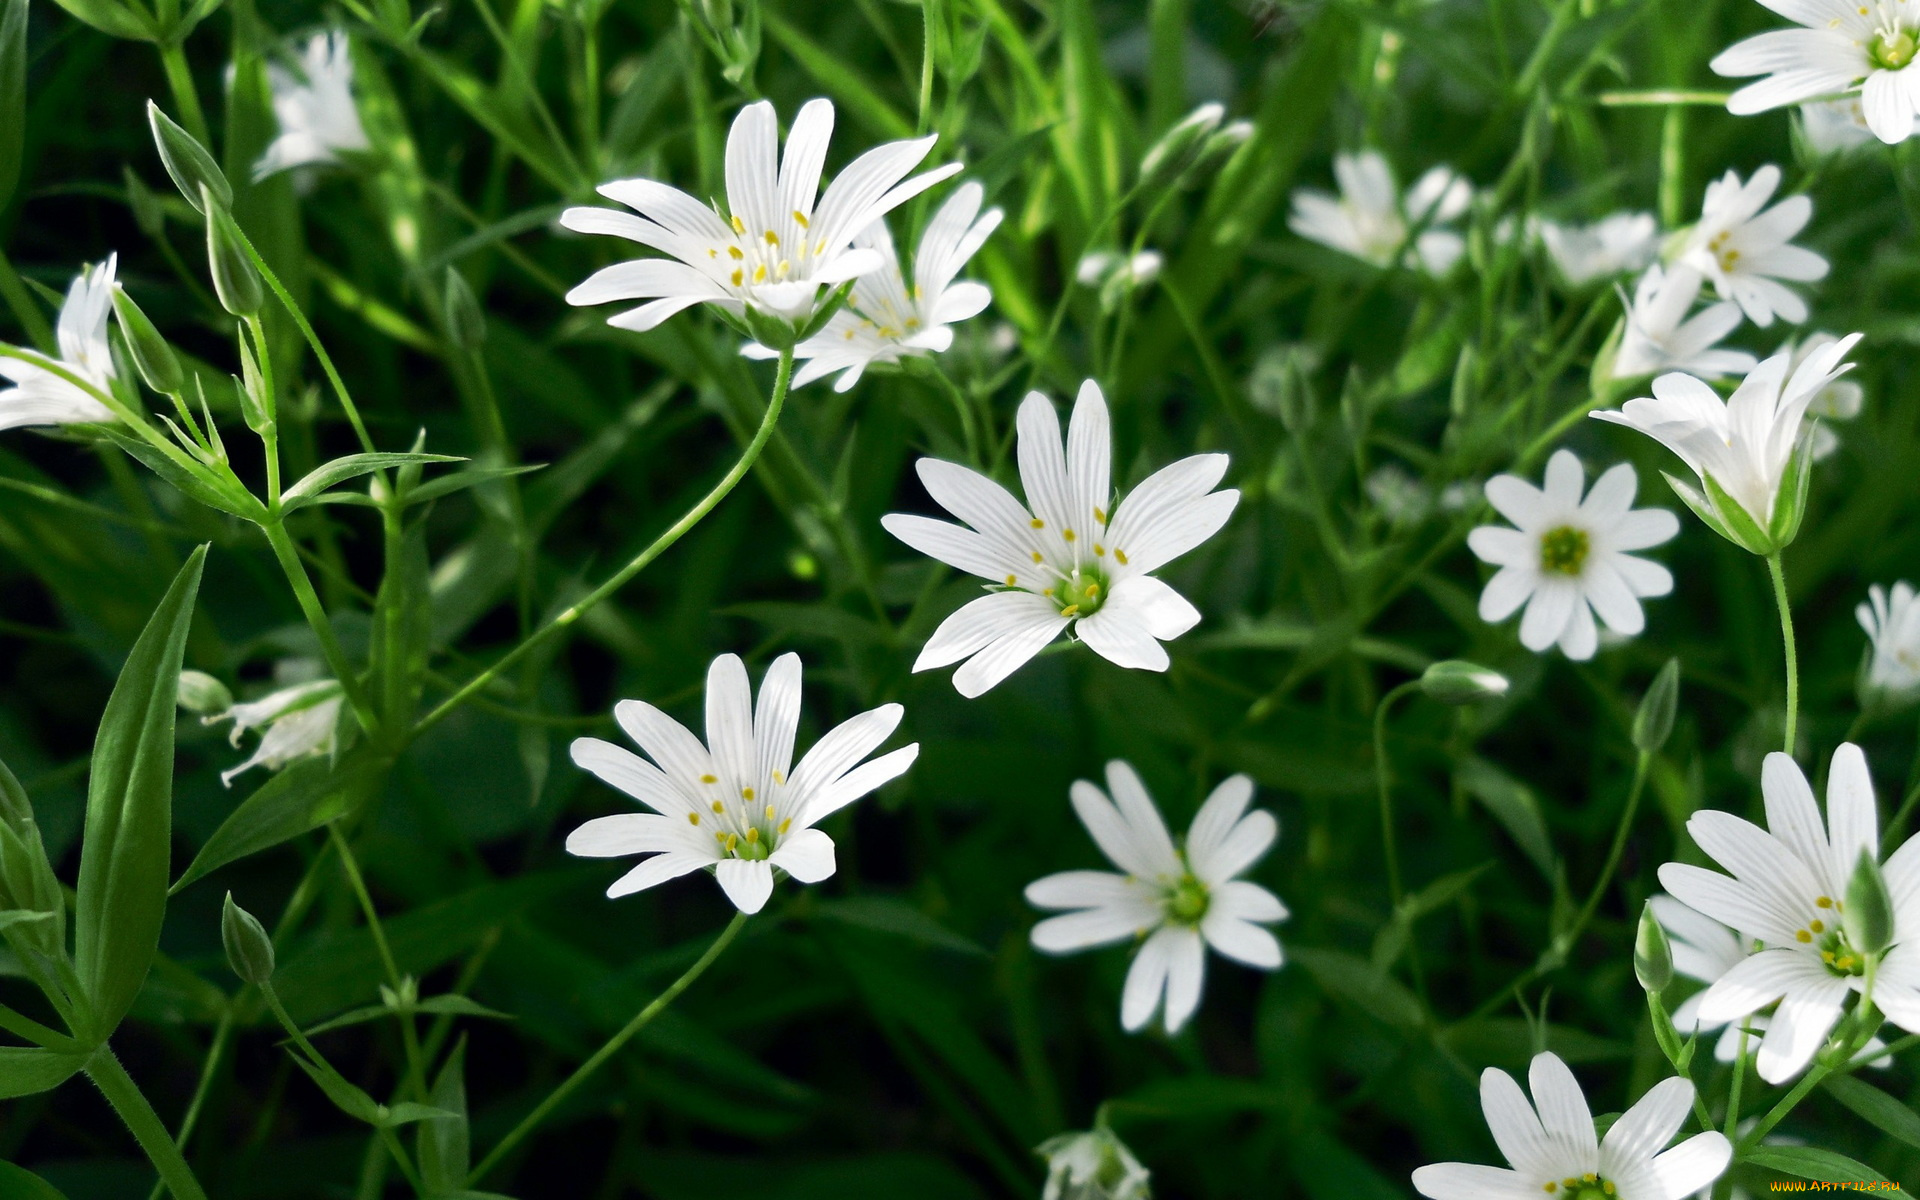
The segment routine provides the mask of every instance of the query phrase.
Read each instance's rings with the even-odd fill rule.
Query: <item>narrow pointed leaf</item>
[[[35,1048],[13,1047],[0,1047],[0,1099],[9,1099],[51,1090],[79,1071],[86,1061],[88,1055]]]
[[[453,1050],[432,1087],[429,1099],[434,1106],[453,1115],[423,1120],[417,1134],[417,1151],[420,1174],[429,1194],[453,1193],[463,1189],[470,1169],[471,1142],[464,1074],[464,1055],[466,1044],[464,1037]]]
[[[0,1162],[0,1200],[68,1200],[64,1194],[33,1173],[10,1163]]]
[[[26,31],[29,0],[0,0],[0,213],[7,209],[16,190],[21,173],[26,117],[25,76],[26,72]]]
[[[376,471],[411,463],[438,463],[467,461],[459,457],[433,454],[387,452],[353,454],[323,464],[283,492],[283,509],[290,511],[311,501],[327,489],[346,480]]]
[[[385,767],[368,755],[349,755],[336,765],[319,756],[289,765],[242,802],[214,832],[170,891],[178,891],[224,865],[313,830],[352,810],[378,781]]]

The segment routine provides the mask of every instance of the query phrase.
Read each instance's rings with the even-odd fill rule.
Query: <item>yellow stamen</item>
[[[1833,907],[1833,902],[1831,898],[1823,895],[1816,899],[1816,906],[1823,909],[1827,909]]]
[[[755,797],[755,790],[750,787],[742,788],[742,795],[745,800],[752,801]]]
[[[1065,541],[1071,543],[1076,540],[1076,533],[1070,528],[1065,528],[1062,535]]]
[[[1038,552],[1032,552],[1032,558],[1034,563],[1038,564],[1043,561],[1043,556]]]
[[[742,220],[735,214],[731,219],[731,224],[734,230],[738,234],[743,234],[745,231],[745,226]]]
[[[772,805],[767,805],[764,810],[764,818],[770,821],[776,816],[776,808]]]
[[[756,283],[765,283],[768,274],[764,264],[757,266],[753,278]]]
[[[784,786],[786,782],[786,777],[783,772],[779,770],[775,770],[772,774],[772,778],[776,784]]]
[[[779,246],[779,241],[778,237],[774,231],[768,230],[764,232],[764,239],[766,243],[772,246]]]
[[[1825,927],[1823,922],[1817,919],[1810,922],[1809,928],[1815,935],[1824,932]]]
[[[1007,586],[1011,587],[1017,585],[1017,575],[1009,573],[1006,577],[1005,581]]]
[[[1103,557],[1106,552],[1104,547],[1097,543],[1094,546],[1094,553],[1098,556]]]
[[[1030,520],[1030,527],[1037,530],[1044,528],[1044,521],[1036,517]]]
[[[790,829],[792,822],[791,817],[781,822],[778,828],[778,832],[784,835]]]
[[[691,825],[698,826],[700,822],[700,817],[698,813],[694,812],[688,812],[688,818]]]
[[[1090,583],[1086,589],[1086,594],[1089,599],[1096,598],[1099,594],[1101,589],[1099,583]]]
[[[1064,617],[1071,617],[1076,615],[1079,610],[1079,604],[1074,604],[1066,607],[1060,610],[1060,614]]]
[[[1116,549],[1115,554],[1116,560],[1123,566],[1128,564],[1128,558],[1123,550]]]
[[[756,826],[747,830],[746,839],[749,843],[757,843],[759,840],[759,831]]]
[[[743,251],[736,245],[728,245],[728,252],[731,258],[737,261],[744,258]]]
[[[723,804],[718,801],[714,801],[711,805],[712,811],[716,814],[723,814],[725,810]]]
[[[810,229],[810,220],[802,213],[797,209],[792,211],[791,215],[802,229]]]
[[[717,782],[717,777],[712,774],[703,774],[700,778],[701,783],[710,785]]]
[[[1108,517],[1104,510],[1096,505],[1093,511],[1096,519],[1098,523],[1104,526],[1108,523]]]
[[[743,285],[743,270],[737,267],[731,274],[731,281],[734,287],[738,287]]]
[[[1811,943],[1813,940],[1813,934],[1808,930],[1802,929],[1795,932],[1794,936],[1797,941],[1803,944]]]

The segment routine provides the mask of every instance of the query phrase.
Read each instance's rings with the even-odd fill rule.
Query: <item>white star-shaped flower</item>
[[[1721,298],[1734,301],[1757,326],[1770,326],[1776,314],[1794,324],[1808,319],[1806,301],[1779,280],[1807,282],[1825,278],[1830,266],[1818,253],[1790,243],[1811,218],[1812,201],[1804,194],[1790,196],[1769,208],[1765,207],[1781,182],[1780,168],[1770,164],[1759,168],[1745,184],[1732,169],[1706,189],[1701,218],[1688,235],[1677,262],[1697,269],[1712,282]]]
[[[1067,629],[1102,656],[1123,667],[1162,671],[1170,665],[1163,643],[1197,625],[1201,615],[1186,599],[1150,573],[1209,539],[1226,523],[1240,496],[1236,489],[1213,491],[1229,464],[1224,453],[1187,457],[1153,474],[1122,501],[1115,501],[1110,479],[1112,449],[1107,406],[1098,385],[1088,380],[1080,390],[1064,447],[1053,404],[1039,392],[1030,393],[1017,413],[1018,467],[1030,510],[990,478],[956,464],[923,457],[916,470],[934,500],[971,528],[914,515],[889,514],[881,519],[885,530],[922,553],[991,581],[994,591],[959,608],[938,628],[913,666],[916,672],[968,660],[953,676],[956,689],[973,698],[996,685]]]
[[[1542,489],[1510,474],[1491,478],[1484,489],[1489,503],[1517,527],[1481,526],[1469,534],[1469,546],[1480,559],[1500,568],[1485,586],[1478,608],[1483,621],[1501,622],[1525,605],[1519,636],[1523,646],[1540,653],[1556,643],[1571,660],[1591,659],[1599,643],[1595,614],[1616,634],[1635,636],[1645,627],[1640,598],[1667,595],[1674,579],[1665,567],[1628,552],[1663,544],[1678,533],[1678,519],[1666,509],[1632,509],[1638,479],[1631,464],[1617,464],[1602,475],[1583,499],[1584,469],[1577,456],[1563,448],[1549,460]]]
[[[336,30],[312,36],[304,47],[296,70],[280,63],[269,63],[266,69],[272,104],[281,131],[252,168],[256,181],[289,168],[338,162],[340,154],[368,150],[369,143],[352,94],[353,64],[349,39],[344,31]]]
[[[863,763],[896,729],[904,712],[899,704],[886,704],[854,717],[823,736],[795,767],[791,765],[801,706],[801,664],[791,652],[775,660],[762,682],[756,707],[743,660],[729,653],[713,660],[706,687],[706,744],[655,706],[639,700],[624,700],[614,708],[617,722],[653,761],[598,738],[579,738],[570,747],[574,763],[654,810],[648,814],[622,814],[591,820],[570,833],[565,847],[571,854],[595,857],[651,855],[608,888],[609,898],[626,895],[703,868],[712,868],[727,897],[744,913],[758,912],[771,894],[777,868],[803,883],[817,883],[835,873],[834,842],[816,823],[905,772],[919,754],[917,742]]]
[[[1288,910],[1263,886],[1237,878],[1267,853],[1278,835],[1278,822],[1264,810],[1247,811],[1255,786],[1250,778],[1237,774],[1217,786],[1197,814],[1182,846],[1176,847],[1150,795],[1130,765],[1117,759],[1106,766],[1109,795],[1089,781],[1076,781],[1069,794],[1076,812],[1101,851],[1125,873],[1084,870],[1052,874],[1027,886],[1027,902],[1045,910],[1072,910],[1039,922],[1032,931],[1033,945],[1047,953],[1064,954],[1131,939],[1141,939],[1123,990],[1121,1022],[1129,1032],[1143,1028],[1164,1004],[1163,1021],[1167,1033],[1178,1033],[1198,1007],[1204,982],[1206,947],[1258,969],[1275,970],[1283,961],[1279,942],[1262,925],[1284,920]]]
[[[894,363],[906,358],[944,352],[953,342],[952,324],[976,316],[991,302],[991,292],[984,283],[954,280],[1002,221],[1001,209],[979,213],[985,190],[976,182],[961,185],[937,212],[923,233],[914,260],[914,281],[908,286],[885,221],[876,221],[855,239],[855,246],[872,249],[882,257],[881,268],[858,277],[848,303],[830,318],[825,328],[796,347],[795,357],[803,362],[794,375],[792,386],[800,387],[837,371],[841,373],[833,388],[839,393],[852,389],[869,365]],[[777,358],[777,351],[754,343],[744,350],[749,358]]]
[[[333,755],[338,745],[338,730],[345,691],[334,679],[312,679],[280,688],[259,699],[233,705],[224,712],[201,718],[205,725],[231,719],[230,744],[238,747],[245,732],[261,729],[261,740],[250,758],[220,773],[223,785],[230,787],[234,778],[257,765],[274,771],[297,759],[320,754]]]
[[[1627,304],[1622,336],[1611,373],[1615,379],[1629,379],[1675,369],[1709,378],[1748,371],[1758,362],[1749,352],[1722,348],[1717,344],[1741,323],[1742,313],[1736,304],[1725,300],[1692,312],[1704,281],[1699,271],[1680,264],[1668,270],[1657,263],[1649,266],[1636,285],[1633,300]]]
[[[1901,580],[1889,590],[1877,584],[1870,587],[1868,600],[1857,607],[1856,616],[1871,641],[1870,656],[1865,679],[1868,688],[1897,699],[1909,699],[1920,692],[1920,600],[1911,584]]]
[[[116,373],[106,327],[112,311],[117,255],[110,255],[105,263],[84,267],[70,286],[57,321],[58,365],[103,391],[109,390]],[[112,421],[116,414],[84,389],[29,360],[0,357],[0,375],[17,385],[0,391],[0,429],[37,425],[94,423]]]
[[[1512,1169],[1463,1163],[1441,1163],[1418,1168],[1411,1177],[1417,1191],[1434,1200],[1680,1200],[1719,1178],[1730,1162],[1733,1147],[1721,1132],[1701,1132],[1670,1149],[1666,1148],[1690,1115],[1695,1088],[1686,1079],[1668,1078],[1653,1087],[1611,1125],[1604,1140],[1597,1138],[1589,1105],[1576,1078],[1560,1057],[1549,1052],[1534,1056],[1529,1073],[1532,1102],[1508,1073],[1489,1067],[1481,1076],[1482,1110],[1495,1142]]]
[[[1659,248],[1659,228],[1653,214],[1642,212],[1618,212],[1590,225],[1567,225],[1545,220],[1537,222],[1536,233],[1566,285],[1577,288],[1596,280],[1641,270],[1652,262]]]
[[[1826,100],[1818,100],[1800,105],[1801,128],[1807,145],[1815,154],[1830,155],[1848,152],[1873,143],[1878,139],[1866,123],[1862,100],[1857,94]]]
[[[1755,1061],[1760,1077],[1776,1085],[1800,1072],[1820,1049],[1843,1012],[1848,994],[1865,989],[1865,958],[1849,944],[1843,928],[1845,893],[1862,853],[1879,861],[1879,833],[1872,783],[1864,754],[1849,742],[1835,751],[1828,774],[1826,822],[1802,771],[1789,755],[1769,753],[1761,775],[1767,829],[1723,811],[1701,810],[1689,819],[1687,828],[1697,845],[1732,876],[1681,863],[1665,863],[1659,870],[1660,883],[1678,900],[1764,946],[1715,980],[1700,1002],[1699,1019],[1713,1023],[1736,1020],[1778,1001]],[[1877,969],[1872,1000],[1891,1020],[1909,1030],[1920,1031],[1920,838],[1910,841],[1884,863],[1883,874],[1894,903],[1893,940]]]
[[[1445,166],[1436,166],[1425,173],[1402,199],[1389,163],[1378,152],[1369,150],[1356,154],[1336,154],[1333,166],[1340,196],[1309,189],[1295,191],[1289,226],[1299,235],[1383,268],[1402,261],[1437,277],[1446,274],[1464,253],[1466,243],[1459,233],[1444,227],[1466,212],[1472,200],[1472,185]],[[1408,245],[1410,232],[1416,227],[1422,230]]]
[[[832,103],[819,98],[803,106],[790,129],[783,158],[779,152],[776,114],[771,102],[759,101],[743,108],[732,125],[726,149],[727,212],[722,214],[670,185],[643,178],[602,184],[600,194],[634,209],[639,215],[595,207],[569,208],[560,223],[575,232],[622,236],[672,257],[632,260],[602,269],[567,294],[568,303],[582,306],[637,299],[651,302],[608,319],[615,327],[643,332],[696,303],[711,303],[737,315],[750,307],[800,328],[813,317],[822,292],[883,267],[884,259],[874,247],[855,245],[855,239],[894,208],[962,168],[956,163],[907,178],[932,148],[936,136],[887,143],[856,158],[815,201],[835,118]]]
[[[1865,123],[1880,140],[1890,145],[1905,140],[1912,131],[1920,101],[1920,67],[1914,64],[1920,41],[1920,15],[1907,0],[1761,0],[1766,7],[1805,28],[1769,31],[1740,41],[1711,60],[1714,72],[1729,77],[1765,76],[1735,91],[1726,104],[1731,114],[1748,115],[1858,88]]]

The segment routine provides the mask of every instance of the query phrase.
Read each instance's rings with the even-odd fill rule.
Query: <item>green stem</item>
[[[1799,697],[1799,681],[1796,643],[1785,579],[1779,551],[1766,557],[1779,615],[1785,655],[1786,701],[1784,750],[1790,757],[1795,753],[1797,716]]]
[[[637,1013],[627,1024],[581,1065],[501,1140],[468,1177],[467,1187],[476,1187],[506,1156],[517,1144],[533,1132],[551,1112],[634,1036],[661,1013],[688,987],[704,973],[737,936],[750,915],[740,911],[702,955],[684,973]]]
[[[316,636],[330,668],[341,684],[358,720],[369,735],[378,729],[376,713],[357,674],[352,668],[300,560],[298,552],[281,519],[276,516],[262,520],[260,524],[292,588],[305,617]]]
[[[1830,1072],[1830,1068],[1816,1061],[1791,1091],[1749,1130],[1747,1134],[1737,1142],[1736,1161],[1746,1152],[1759,1145],[1768,1133],[1796,1107],[1815,1086]]]
[[[434,708],[415,726],[412,737],[419,737],[519,660],[563,630],[623,586],[696,525],[726,497],[754,465],[772,435],[790,388],[794,351],[789,347],[781,352],[772,397],[761,424],[736,463],[705,496],[639,554],[592,591],[556,616]]]
[[[1743,1087],[1750,1059],[1751,1039],[1751,1018],[1743,1018],[1741,1022],[1738,1050],[1733,1063],[1733,1071],[1725,1116],[1724,1134],[1728,1140],[1737,1142]]]
[[[1400,698],[1418,688],[1418,681],[1408,681],[1389,691],[1376,707],[1373,729],[1374,760],[1383,852],[1392,903],[1397,914],[1404,897],[1393,825],[1390,766],[1386,746],[1386,720],[1390,707]]]
[[[212,147],[208,124],[202,109],[182,45],[176,43],[160,45],[159,51],[163,67],[180,114],[182,126],[211,153]]]
[[[407,982],[399,970],[374,903],[349,845],[336,823],[329,823],[328,833],[356,899],[361,908],[390,986],[398,995]],[[427,1096],[426,1073],[417,1030],[411,1012],[398,1014],[408,1066],[410,1081],[416,1095],[423,1099]]]
[[[1603,869],[1564,940],[1565,946],[1569,951],[1591,920],[1622,859],[1626,843],[1649,775],[1652,756],[1642,751],[1638,755],[1633,780]]]
[[[262,441],[267,479],[267,504],[270,511],[278,512],[281,501],[281,468],[277,416],[277,398],[269,348],[263,326],[257,315],[249,315],[244,320],[253,344],[253,356],[260,372],[264,424],[258,433]]]
[[[128,1127],[176,1200],[206,1200],[206,1195],[180,1151],[146,1098],[107,1045],[101,1045],[88,1060],[85,1071]]]
[[[231,1001],[217,1024],[196,1086],[175,1138],[175,1144],[183,1150],[194,1129],[227,1046],[233,1034],[235,1021]],[[162,1180],[156,1184],[148,1200],[160,1200],[167,1184]]]

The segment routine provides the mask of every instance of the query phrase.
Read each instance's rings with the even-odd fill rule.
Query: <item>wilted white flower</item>
[[[1283,962],[1279,942],[1262,925],[1285,919],[1288,910],[1266,887],[1236,878],[1265,855],[1278,835],[1278,822],[1265,810],[1246,811],[1255,789],[1250,777],[1233,775],[1215,788],[1195,818],[1182,847],[1176,848],[1153,801],[1130,764],[1116,760],[1107,764],[1109,796],[1089,781],[1077,781],[1069,792],[1074,809],[1102,852],[1125,873],[1073,870],[1038,879],[1026,889],[1027,902],[1042,909],[1071,910],[1039,922],[1032,931],[1033,945],[1049,953],[1064,954],[1131,939],[1141,940],[1123,988],[1121,1024],[1131,1032],[1144,1027],[1164,1003],[1163,1022],[1168,1034],[1179,1032],[1197,1008],[1203,989],[1206,947],[1251,966],[1272,971]]]
[[[624,700],[614,708],[617,722],[653,761],[599,738],[579,738],[570,747],[574,763],[654,810],[652,814],[622,814],[590,820],[570,833],[565,846],[571,854],[595,857],[651,855],[608,888],[609,898],[630,894],[702,868],[712,868],[723,891],[742,913],[758,913],[772,892],[776,867],[803,883],[817,883],[835,873],[835,843],[814,824],[905,772],[919,754],[917,742],[863,763],[896,729],[904,713],[900,704],[886,704],[854,717],[823,736],[795,768],[791,764],[801,705],[801,665],[791,652],[776,659],[763,679],[756,708],[744,663],[737,655],[722,655],[711,663],[706,687],[706,744],[655,706],[639,700]]]
[[[314,35],[306,44],[296,68],[272,62],[266,67],[273,108],[281,131],[252,168],[256,181],[289,168],[337,162],[341,153],[365,150],[370,146],[352,94],[353,66],[349,38],[344,31],[337,30]]]
[[[847,304],[832,316],[822,331],[798,345],[794,355],[804,363],[796,372],[791,385],[798,388],[837,371],[836,392],[850,391],[868,366],[946,351],[953,342],[951,324],[976,316],[992,301],[986,284],[954,279],[1003,219],[1001,209],[979,213],[985,190],[978,183],[966,183],[943,204],[924,231],[914,261],[914,281],[909,288],[884,219],[877,220],[855,239],[855,247],[873,249],[883,258],[881,269],[859,276]],[[753,358],[777,358],[776,351],[754,343],[744,353]]]
[[[1433,1200],[1517,1200],[1521,1197],[1554,1196],[1556,1200],[1679,1200],[1721,1176],[1731,1159],[1732,1146],[1721,1132],[1702,1132],[1666,1150],[1690,1114],[1695,1089],[1686,1079],[1668,1078],[1653,1087],[1611,1125],[1604,1140],[1597,1138],[1589,1105],[1577,1080],[1560,1057],[1549,1052],[1534,1056],[1529,1073],[1532,1102],[1508,1073],[1489,1067],[1481,1075],[1481,1101],[1489,1130],[1512,1169],[1461,1163],[1434,1164],[1417,1169],[1411,1177],[1416,1190]]]
[[[1711,60],[1712,70],[1724,76],[1766,76],[1737,90],[1727,101],[1730,113],[1748,115],[1859,87],[1865,123],[1880,140],[1891,145],[1907,139],[1913,128],[1917,104],[1916,71],[1910,69],[1920,45],[1920,16],[1903,0],[1770,0],[1765,6],[1806,28],[1769,31],[1743,40]]]
[[[1869,768],[1859,747],[1845,742],[1835,751],[1828,774],[1826,822],[1803,772],[1790,756],[1776,751],[1767,756],[1761,776],[1768,829],[1728,813],[1706,809],[1695,813],[1686,826],[1697,845],[1732,876],[1681,863],[1665,863],[1658,872],[1663,887],[1681,902],[1763,945],[1717,979],[1703,996],[1697,1014],[1708,1023],[1737,1020],[1777,1001],[1755,1063],[1761,1078],[1777,1085],[1804,1069],[1842,1015],[1848,994],[1866,988],[1866,957],[1849,942],[1842,917],[1848,886],[1860,857],[1880,858],[1878,820]],[[1882,873],[1895,904],[1891,944],[1877,966],[1872,1001],[1897,1025],[1920,1032],[1920,884],[1920,839],[1911,839],[1885,862]]]
[[[1042,1143],[1035,1151],[1046,1160],[1048,1173],[1042,1200],[1150,1200],[1150,1173],[1112,1131],[1103,1125],[1089,1131],[1060,1134]]]
[[[1849,151],[1874,142],[1876,137],[1866,123],[1862,99],[1857,95],[1817,101],[1800,105],[1801,127],[1808,147],[1817,154],[1828,155]]]
[[[821,292],[885,266],[881,252],[854,241],[892,209],[962,168],[958,163],[906,178],[934,146],[935,136],[887,143],[856,158],[814,203],[835,118],[832,103],[820,98],[803,106],[788,135],[784,157],[779,154],[776,111],[766,100],[743,107],[730,130],[726,153],[727,213],[721,214],[674,187],[644,178],[602,184],[599,193],[636,210],[639,216],[596,207],[569,208],[560,223],[572,231],[624,237],[672,256],[628,261],[600,270],[566,296],[574,306],[647,298],[651,302],[609,318],[610,326],[644,332],[693,304],[711,303],[737,315],[749,308],[801,327],[814,316]]]
[[[1907,699],[1920,692],[1920,605],[1912,584],[1903,581],[1895,583],[1890,591],[1877,584],[1870,587],[1868,600],[1857,607],[1856,616],[1872,642],[1865,679],[1867,688],[1888,698]]]
[[[1356,154],[1335,155],[1334,168],[1340,196],[1303,188],[1294,193],[1290,228],[1302,236],[1381,267],[1403,262],[1437,276],[1446,274],[1465,251],[1462,235],[1444,227],[1467,211],[1472,197],[1471,185],[1447,167],[1436,166],[1424,174],[1402,200],[1391,168],[1380,153],[1369,150]],[[1421,229],[1408,245],[1412,229]]]
[[[107,333],[118,255],[110,255],[104,264],[85,266],[70,286],[57,321],[58,365],[103,391],[109,390],[116,372]],[[0,357],[0,375],[17,385],[0,391],[0,430],[33,425],[93,423],[115,420],[115,414],[86,390],[31,361]]]
[[[258,765],[275,771],[295,760],[317,754],[333,755],[338,745],[338,730],[344,693],[341,685],[334,679],[315,679],[282,687],[257,700],[235,704],[222,713],[201,718],[206,725],[231,720],[230,745],[239,746],[244,732],[262,730],[259,744],[247,760],[221,773],[222,784],[230,787],[234,777]]]
[[[1434,506],[1434,498],[1420,480],[1398,464],[1389,462],[1382,465],[1368,475],[1363,486],[1374,507],[1393,525],[1406,526],[1418,524],[1430,515]]]
[[[1750,320],[1762,327],[1770,325],[1776,314],[1794,324],[1805,320],[1809,314],[1804,299],[1778,280],[1805,282],[1822,279],[1830,268],[1825,258],[1790,241],[1810,220],[1813,202],[1804,194],[1790,196],[1766,209],[1782,177],[1778,167],[1770,164],[1758,169],[1745,184],[1732,169],[1706,189],[1700,222],[1690,231],[1678,261],[1697,270],[1713,282],[1720,297],[1737,303]]]
[[[1842,377],[1829,382],[1809,403],[1805,417],[1816,422],[1808,430],[1811,452],[1815,462],[1828,457],[1839,445],[1838,435],[1826,422],[1852,420],[1859,415],[1864,403],[1864,390],[1858,382]],[[1796,369],[1817,351],[1839,340],[1832,334],[1817,331],[1799,342],[1790,341],[1781,346],[1779,352],[1789,354],[1789,372]]]
[[[1481,526],[1469,534],[1469,546],[1480,559],[1501,569],[1486,583],[1478,609],[1483,620],[1499,623],[1526,605],[1519,635],[1523,645],[1538,653],[1557,643],[1571,660],[1590,659],[1599,645],[1595,613],[1615,634],[1635,636],[1645,627],[1640,598],[1665,595],[1673,589],[1672,574],[1663,566],[1628,552],[1660,545],[1678,534],[1678,519],[1666,509],[1632,509],[1638,480],[1632,464],[1617,464],[1602,475],[1583,499],[1584,468],[1573,452],[1562,449],[1549,460],[1542,490],[1513,475],[1494,476],[1484,488],[1489,503],[1517,527]]]
[[[1115,250],[1092,251],[1082,257],[1076,267],[1076,281],[1084,286],[1100,288],[1119,277],[1126,286],[1142,286],[1156,279],[1163,265],[1163,257],[1158,251],[1144,250],[1130,256],[1124,256]]]
[[[1569,286],[1577,288],[1593,281],[1640,270],[1651,264],[1659,248],[1659,229],[1653,214],[1641,212],[1616,212],[1591,225],[1566,225],[1544,220],[1537,223],[1537,234],[1559,274]]]
[[[1851,365],[1841,361],[1862,336],[1855,334],[1812,350],[1801,364],[1789,373],[1789,355],[1777,353],[1754,368],[1726,402],[1701,380],[1678,372],[1659,376],[1652,383],[1653,396],[1628,400],[1619,411],[1594,411],[1593,417],[1636,429],[1667,446],[1693,469],[1705,487],[1708,476],[1764,530],[1769,528],[1809,404]],[[1692,496],[1695,507],[1715,508],[1708,497]]]
[[[1611,373],[1615,379],[1633,378],[1668,370],[1679,370],[1711,378],[1752,369],[1757,359],[1745,351],[1720,348],[1717,344],[1740,324],[1743,315],[1737,305],[1726,301],[1711,304],[1689,317],[1704,282],[1700,273],[1687,266],[1676,266],[1669,271],[1657,263],[1649,267],[1636,284],[1633,300],[1627,305],[1622,336]]]
[[[1207,540],[1224,525],[1239,500],[1238,490],[1213,491],[1229,464],[1226,454],[1194,455],[1150,476],[1121,502],[1113,497],[1108,409],[1098,385],[1089,379],[1080,390],[1064,447],[1053,404],[1039,392],[1030,393],[1017,413],[1017,455],[1028,509],[992,479],[956,464],[923,457],[916,471],[933,499],[970,528],[915,515],[887,514],[882,527],[913,549],[991,581],[992,592],[961,607],[938,627],[913,667],[916,672],[968,660],[953,676],[962,695],[976,697],[997,684],[1068,628],[1097,653],[1123,667],[1165,671],[1170,659],[1161,644],[1198,624],[1200,612],[1152,572]]]

